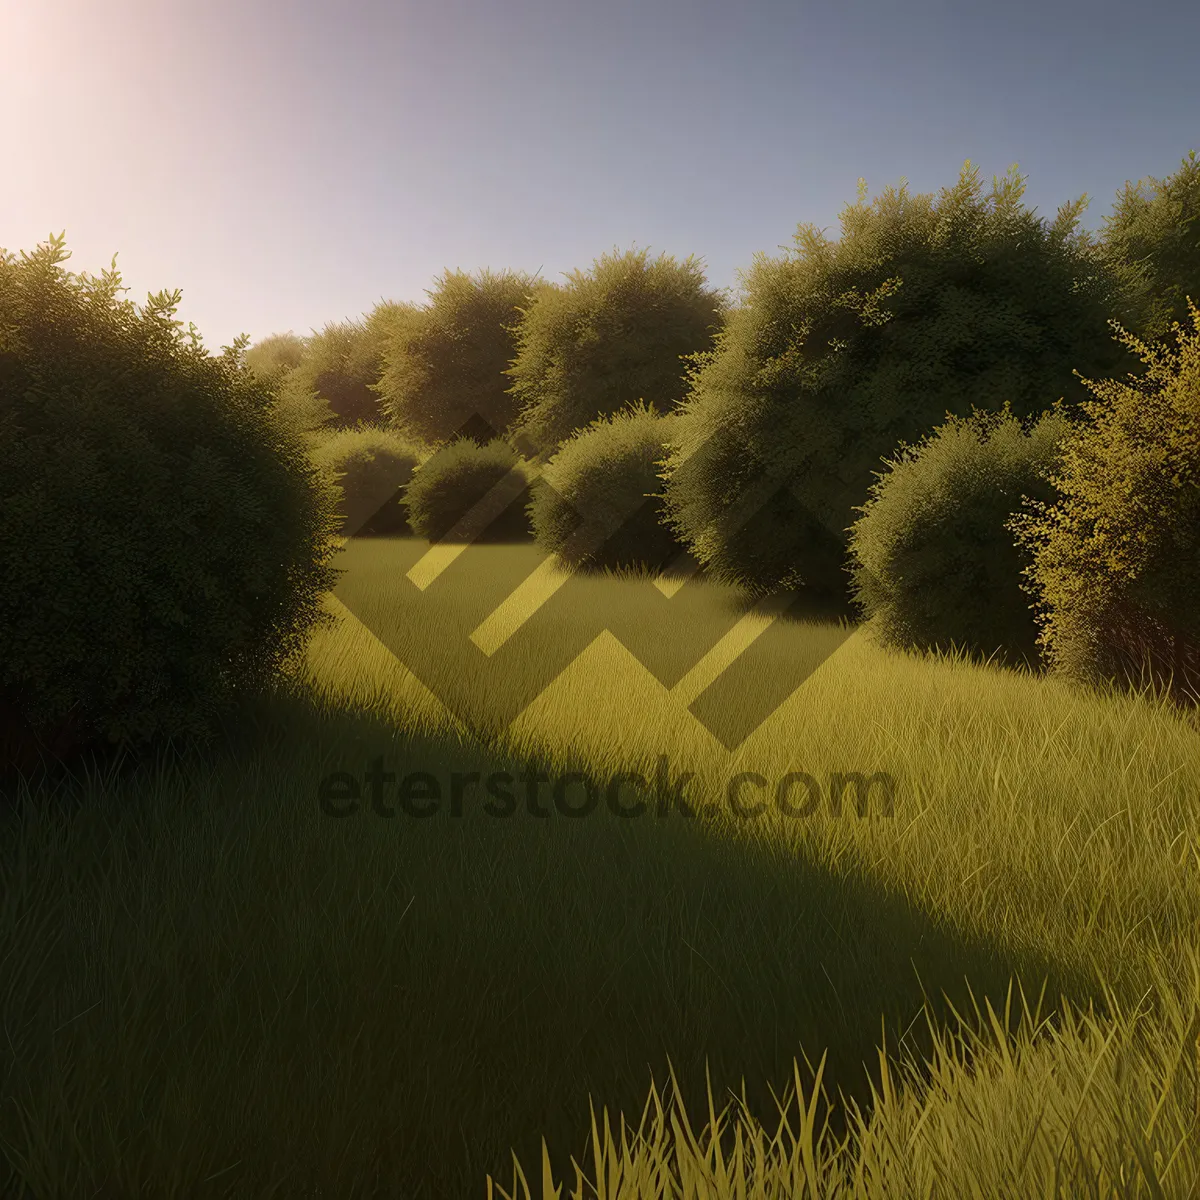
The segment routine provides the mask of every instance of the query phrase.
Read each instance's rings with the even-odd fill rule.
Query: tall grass
[[[711,807],[711,824],[721,838],[753,840],[779,856],[801,854],[892,888],[963,936],[984,938],[1137,989],[1147,960],[1171,960],[1180,938],[1189,945],[1200,925],[1200,738],[1195,720],[1145,696],[1102,695],[1019,670],[882,651],[865,630],[761,617],[743,610],[733,594],[701,581],[667,601],[649,582],[571,575],[510,639],[488,657],[467,640],[507,591],[540,567],[537,551],[522,547],[472,547],[423,594],[407,583],[405,572],[421,555],[421,544],[397,540],[374,547],[349,546],[337,597],[366,623],[348,619],[319,637],[311,657],[314,684],[339,697],[381,695],[393,721],[438,723],[442,702],[493,692],[498,679],[531,691],[564,642],[580,655],[519,713],[495,745],[560,765],[584,763],[597,777],[635,768],[651,774],[658,757],[668,755],[674,773],[696,775],[688,794]],[[794,821],[769,809],[753,821],[734,820],[724,799],[728,780],[749,771],[773,781],[800,770],[820,779],[852,770],[889,773],[898,785],[894,818],[858,820],[819,815]],[[746,695],[794,692],[737,747],[729,751],[688,711],[739,649],[756,661],[749,679],[723,699],[735,708]],[[507,713],[500,699],[463,711],[481,722]],[[648,672],[627,645],[652,662]]]
[[[1171,1156],[1194,1115],[1194,1012],[1200,745],[1195,726],[1147,698],[1098,697],[1022,673],[880,652],[863,632],[745,614],[722,589],[688,583],[674,596],[676,638],[661,635],[662,593],[639,579],[572,577],[521,625],[493,608],[540,566],[531,547],[471,547],[422,593],[403,582],[426,548],[412,541],[349,544],[334,627],[320,635],[295,686],[233,725],[219,753],[142,763],[21,794],[0,820],[0,1171],[0,1194],[43,1196],[477,1196],[549,1147],[549,1174],[587,1196],[689,1195],[714,1195],[1053,1195],[1050,1166],[1069,1129],[1062,1186],[1100,1181],[1074,1194],[1144,1195],[1122,1161],[1176,1196],[1195,1174],[1194,1141]],[[698,812],[641,817],[488,816],[475,792],[423,819],[362,810],[339,820],[320,811],[320,782],[339,770],[362,776],[375,757],[398,774],[578,769],[602,781],[621,769],[653,772],[664,755]],[[893,815],[734,818],[724,801],[724,782],[736,771],[829,773],[886,770],[898,783]],[[758,627],[752,683],[763,689],[809,673],[802,687],[731,751],[688,711]],[[603,1142],[585,1172],[603,1191],[575,1179],[569,1158],[585,1156],[592,1109],[637,1114],[654,1079],[675,1082],[638,1137]],[[519,702],[546,664],[579,645],[580,656],[504,725],[514,699],[446,707],[507,679]],[[1014,1035],[993,1030],[986,1005],[1002,1013],[1014,979],[1044,1004]],[[774,1101],[790,1085],[821,1118],[812,1134],[779,1132]],[[448,634],[480,628],[481,648],[467,655]],[[714,1145],[733,1155],[741,1128],[741,1165],[713,1166]],[[715,1142],[711,1122],[732,1094],[740,1098]],[[486,745],[468,730],[493,722]]]
[[[851,1104],[850,1129],[841,1136],[831,1133],[829,1103],[815,1087],[806,1088],[798,1070],[770,1123],[758,1119],[742,1096],[718,1104],[709,1085],[705,1124],[695,1127],[673,1078],[665,1096],[653,1086],[640,1118],[632,1123],[591,1112],[588,1154],[572,1160],[571,1185],[561,1189],[544,1148],[540,1179],[514,1160],[511,1187],[494,1186],[492,1194],[507,1200],[562,1196],[575,1200],[704,1196],[766,1200],[948,1197],[1188,1197],[1200,1192],[1200,1123],[1198,1119],[1195,1036],[1198,994],[1192,955],[1193,985],[1183,997],[1167,991],[1168,1004],[1155,1023],[1114,1003],[1110,1020],[1068,1011],[1057,1028],[1039,1021],[1037,1009],[1021,1002],[998,1011],[988,1003],[946,1028],[936,1028],[930,1061],[905,1060],[898,1070],[881,1051],[879,1084],[866,1108]]]

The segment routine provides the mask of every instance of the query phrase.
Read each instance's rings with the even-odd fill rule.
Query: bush
[[[724,295],[706,288],[702,265],[692,257],[680,264],[667,254],[649,262],[646,250],[601,256],[588,273],[573,271],[565,286],[538,289],[517,330],[517,356],[507,374],[513,379],[512,394],[521,407],[515,432],[546,453],[575,431],[644,400],[664,412],[683,398],[686,376],[684,356],[710,348],[723,319]]]
[[[255,377],[273,386],[278,386],[291,370],[295,369],[303,359],[305,348],[304,340],[292,332],[271,335],[250,346],[245,353],[245,364]]]
[[[245,363],[250,372],[274,393],[276,413],[280,421],[296,432],[311,439],[332,421],[333,414],[328,402],[306,385],[287,387],[288,382],[303,359],[306,351],[305,340],[291,333],[271,335],[248,348],[245,353]]]
[[[842,211],[842,239],[833,243],[811,226],[800,226],[795,256],[774,260],[760,256],[745,279],[746,303],[733,315],[714,352],[697,361],[665,491],[670,519],[685,543],[714,575],[756,594],[799,586],[844,597],[847,532],[882,460],[903,443],[916,441],[949,413],[964,415],[974,407],[998,412],[1007,402],[1022,421],[1065,399],[1068,413],[1085,395],[1072,371],[1113,369],[1127,356],[1111,339],[1107,322],[1123,295],[1085,233],[1073,233],[1084,201],[1064,206],[1050,226],[1022,207],[1023,181],[1013,173],[982,198],[977,172],[967,164],[957,185],[935,198],[889,189],[869,207],[861,183],[858,202]]]
[[[1104,219],[1105,226],[1101,241],[1102,253],[1125,281],[1133,297],[1133,315],[1126,328],[1141,338],[1158,340],[1168,337],[1174,324],[1188,320],[1188,296],[1200,298],[1200,159],[1193,149],[1175,175],[1163,180],[1151,178],[1136,185],[1129,183],[1118,197],[1112,214]]]
[[[388,303],[379,305],[364,321],[332,323],[309,337],[300,363],[285,378],[280,389],[280,404],[284,409],[301,413],[320,412],[320,423],[327,423],[336,428],[349,428],[362,424],[378,424],[383,418],[379,396],[375,389],[383,368],[383,348],[398,327],[406,322],[416,310],[412,305]]]
[[[67,272],[62,238],[54,238],[30,254],[0,254],[0,613],[0,702],[9,744],[0,757],[19,766],[41,751],[53,754],[94,741],[137,743],[169,735],[202,733],[237,691],[271,680],[298,651],[319,616],[321,596],[332,584],[333,497],[309,459],[304,443],[273,420],[269,392],[240,361],[244,338],[215,358],[173,320],[180,294],[161,292],[140,309],[123,298],[116,269],[95,277]]]
[[[1148,369],[1145,377],[1088,383],[1096,398],[1085,407],[1089,419],[1065,441],[1063,463],[1054,480],[1063,498],[1014,522],[1021,541],[1034,555],[1026,577],[1039,606],[1043,643],[1052,668],[1088,683],[1148,684],[1194,703],[1200,696],[1200,443],[1200,310],[1190,305],[1191,333],[1177,325],[1177,346],[1149,346],[1126,332],[1121,339],[1139,353]]]
[[[403,535],[411,532],[402,493],[424,456],[423,452],[392,430],[366,426],[337,432],[322,439],[313,450],[314,459],[336,484],[341,494],[342,533],[346,535]]]
[[[1069,422],[1058,412],[1047,413],[1027,433],[1010,412],[950,418],[917,446],[905,447],[880,477],[850,535],[854,597],[886,645],[924,650],[955,647],[986,656],[994,653],[1011,662],[1036,663],[1038,629],[1021,577],[1029,559],[1017,546],[1008,523],[1019,513],[1023,496],[1044,502],[1054,498],[1048,479]]]
[[[663,568],[682,552],[678,541],[662,521],[660,469],[676,418],[642,406],[599,420],[565,442],[547,466],[528,508],[535,538],[542,547],[572,566]]]
[[[467,525],[459,533],[463,541],[510,541],[527,539],[532,535],[525,510],[530,498],[529,481],[520,458],[510,446],[498,440],[483,446],[464,438],[438,450],[415,472],[405,494],[410,526],[416,534],[432,542],[440,541],[503,479],[509,484],[490,501],[486,510],[471,516]]]
[[[475,277],[462,272],[448,272],[438,279],[427,306],[417,310],[411,320],[396,325],[384,345],[382,374],[377,388],[386,417],[409,436],[434,445],[465,435],[483,444],[508,430],[517,409],[505,372],[516,353],[515,327],[532,295],[534,281],[521,273],[485,271]]]

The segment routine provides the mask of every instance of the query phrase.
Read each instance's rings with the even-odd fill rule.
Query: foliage
[[[310,439],[327,426],[334,416],[328,402],[306,386],[285,386],[303,360],[306,350],[305,340],[290,332],[285,334],[274,334],[247,348],[244,361],[251,373],[271,390],[275,397],[275,408],[278,419],[295,432]]]
[[[258,379],[277,386],[286,375],[300,364],[305,351],[304,340],[292,332],[273,334],[248,347],[244,355],[246,366]]]
[[[725,295],[706,287],[702,264],[692,256],[682,263],[665,254],[651,262],[645,249],[600,256],[588,272],[573,271],[564,286],[538,289],[518,328],[518,351],[510,370],[512,393],[521,408],[516,429],[540,451],[545,453],[599,417],[609,416],[642,400],[663,412],[683,398],[686,372],[683,357],[710,348],[724,313]]]
[[[1026,496],[1045,503],[1054,492],[1047,480],[1068,423],[1059,411],[1047,412],[1027,433],[1008,411],[999,414],[975,413],[969,418],[952,417],[916,446],[903,448],[882,473],[850,534],[855,598],[886,645],[924,650],[957,648],[1032,664],[1037,661],[1037,627],[1021,578],[1026,561],[1008,526]]]
[[[1100,250],[1129,287],[1136,316],[1126,324],[1132,333],[1150,341],[1167,338],[1175,322],[1187,322],[1189,296],[1200,304],[1200,159],[1194,149],[1184,158],[1178,172],[1165,179],[1150,178],[1137,184],[1127,183],[1105,223]]]
[[[566,441],[547,465],[529,507],[536,542],[571,566],[644,567],[662,568],[683,551],[662,520],[660,472],[676,417],[662,416],[642,404],[635,408],[598,420]]]
[[[529,538],[530,530],[525,508],[530,498],[529,482],[521,457],[505,442],[496,440],[482,446],[469,439],[461,439],[439,449],[416,470],[404,494],[411,528],[419,536],[436,543],[455,530],[455,541],[509,541]],[[487,506],[475,513],[472,509],[496,489]]]
[[[341,494],[342,532],[347,535],[403,535],[411,532],[402,493],[424,456],[423,451],[392,430],[369,426],[362,427],[338,431],[322,438],[313,451],[314,460],[335,482]]]
[[[23,732],[13,737],[13,758],[37,746],[53,751],[99,738],[123,743],[201,731],[235,691],[270,679],[300,649],[318,616],[320,596],[328,588],[332,499],[309,460],[304,443],[273,420],[268,389],[241,362],[245,338],[215,358],[174,317],[180,293],[159,292],[140,308],[124,298],[116,266],[97,277],[72,274],[60,265],[69,255],[60,236],[29,253],[0,255],[0,569],[0,706]]]
[[[681,432],[671,458],[666,495],[670,519],[689,548],[718,577],[757,594],[805,585],[816,593],[845,594],[846,532],[883,458],[923,435],[947,414],[1010,406],[1024,420],[1064,398],[1068,413],[1084,395],[1073,370],[1109,371],[1123,353],[1108,334],[1108,315],[1121,300],[1120,288],[1076,224],[1085,199],[1063,206],[1051,225],[1021,206],[1024,183],[1014,170],[983,197],[976,168],[966,165],[957,184],[935,197],[889,188],[869,206],[862,181],[857,202],[842,211],[842,236],[836,243],[811,226],[799,227],[794,254],[776,260],[760,255],[744,279],[745,299],[713,352],[696,363]]]
[[[428,294],[430,303],[415,311],[411,320],[397,324],[384,346],[382,374],[378,386],[385,416],[408,435],[433,445],[466,435],[483,444],[506,431],[516,412],[505,371],[515,355],[515,327],[533,292],[533,281],[522,273],[484,271],[474,276],[460,271],[446,272]]]
[[[1107,681],[1168,689],[1177,699],[1200,699],[1200,436],[1200,309],[1190,305],[1191,331],[1176,324],[1176,345],[1144,343],[1127,332],[1122,338],[1147,366],[1146,376],[1087,383],[1096,398],[1085,406],[1089,420],[1066,440],[1062,467],[1053,479],[1063,496],[1054,506],[1043,506],[1015,522],[1022,540],[1035,554],[1026,574],[1041,611],[1042,639],[1052,666],[1069,676],[1093,683]]]
[[[307,339],[305,352],[299,364],[285,379],[280,390],[280,406],[286,410],[307,414],[320,412],[317,423],[345,429],[362,424],[378,424],[382,418],[378,393],[374,389],[383,368],[383,348],[398,326],[403,325],[415,311],[414,306],[396,303],[379,304],[364,320],[330,323]]]

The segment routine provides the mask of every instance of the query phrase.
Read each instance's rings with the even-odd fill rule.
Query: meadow
[[[1195,720],[1146,695],[1103,694],[955,655],[921,656],[880,649],[869,629],[821,613],[774,615],[705,580],[558,572],[532,544],[429,548],[415,538],[359,538],[342,549],[343,575],[301,668],[271,696],[242,708],[213,752],[106,762],[12,797],[0,846],[1,1161],[31,1196],[441,1196],[494,1195],[721,1196],[1192,1195],[1200,1172],[1196,931],[1200,916],[1200,741]],[[331,817],[319,800],[339,771],[363,780],[375,759],[394,774],[578,773],[596,781],[642,772],[647,811],[625,819],[602,804],[579,820],[555,808],[490,816],[477,789],[423,817],[372,809]],[[770,783],[792,774],[884,773],[896,783],[891,814],[878,805],[740,817],[726,800],[728,780],[749,772]],[[694,812],[660,812],[652,783],[664,760]]]
[[[1101,238],[1077,229],[1083,197],[1046,222],[1023,207],[1016,166],[985,195],[972,163],[935,196],[892,189],[844,208],[839,241],[804,223],[782,259],[758,255],[735,296],[707,284],[701,259],[613,251],[557,284],[520,272],[445,272],[420,304],[383,301],[362,318],[207,351],[169,289],[134,304],[116,271],[74,274],[63,234],[0,264],[0,1197],[12,1200],[404,1197],[408,1200],[883,1200],[1190,1197],[1200,1191],[1200,322],[1189,237],[1200,205],[1200,160],[1192,153],[1172,179],[1123,193]]]

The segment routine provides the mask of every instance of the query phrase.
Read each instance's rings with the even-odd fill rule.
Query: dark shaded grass
[[[1,1032],[0,1135],[8,1194],[56,1196],[456,1196],[481,1194],[486,1173],[504,1175],[511,1151],[536,1162],[542,1134],[563,1166],[588,1124],[588,1096],[633,1112],[670,1061],[685,1096],[704,1096],[706,1062],[717,1094],[745,1085],[749,1103],[770,1112],[770,1087],[786,1087],[795,1057],[828,1055],[825,1083],[869,1103],[869,1071],[881,1033],[920,1054],[924,998],[990,996],[1000,1003],[1011,976],[1081,997],[1087,986],[1029,955],[965,937],[856,870],[714,835],[699,819],[490,817],[468,803],[462,816],[327,818],[316,804],[320,778],[337,769],[361,773],[376,754],[398,770],[496,769],[497,760],[471,742],[402,736],[375,719],[287,692],[232,724],[224,750],[141,764],[121,776],[82,776],[40,790],[4,816],[0,913]]]

